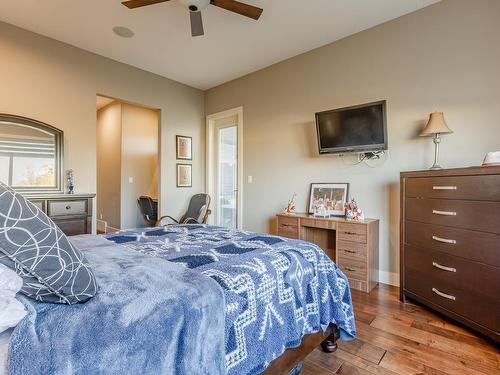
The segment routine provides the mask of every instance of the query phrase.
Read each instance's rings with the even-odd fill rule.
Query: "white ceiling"
[[[261,7],[265,10],[258,22],[211,5],[203,11],[205,35],[201,37],[191,37],[188,11],[176,0],[130,11],[117,0],[0,0],[0,20],[81,48],[181,82],[200,89],[207,89],[294,56],[432,4],[440,0],[245,0],[250,4]],[[113,26],[125,26],[136,32],[132,39],[119,38],[112,31]]]

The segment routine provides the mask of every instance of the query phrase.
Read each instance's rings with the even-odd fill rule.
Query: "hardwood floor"
[[[352,290],[357,329],[357,339],[349,342],[339,341],[339,350],[329,354],[317,349],[305,359],[301,375],[359,374],[363,375],[384,374],[399,375],[414,374],[457,374],[464,375],[468,374],[489,375],[500,374],[500,352],[498,346],[492,342],[442,316],[432,312],[426,308],[414,303],[402,304],[399,300],[399,289],[395,287],[380,285],[369,294]]]

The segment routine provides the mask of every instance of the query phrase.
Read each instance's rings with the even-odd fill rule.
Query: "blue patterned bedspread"
[[[228,374],[259,374],[276,358],[289,348],[297,347],[304,335],[324,330],[331,323],[337,324],[341,331],[341,338],[349,340],[355,336],[355,325],[349,286],[345,276],[320,248],[311,243],[274,236],[203,225],[173,225],[164,227],[122,231],[104,236],[109,240],[144,254],[180,263],[213,279],[221,286],[225,295],[225,327],[226,369]]]

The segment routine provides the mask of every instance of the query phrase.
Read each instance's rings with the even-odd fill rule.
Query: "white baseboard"
[[[385,271],[380,271],[379,269],[379,282],[385,284],[391,285],[400,287],[399,286],[400,282],[399,275],[398,273],[389,272]]]

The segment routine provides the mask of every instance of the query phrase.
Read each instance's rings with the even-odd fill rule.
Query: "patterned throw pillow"
[[[81,252],[73,247],[66,236],[47,215],[19,194],[0,182],[0,262],[15,271],[23,280],[21,292],[30,297],[39,301],[72,304],[85,301],[94,296],[97,289],[95,277],[89,265]]]

